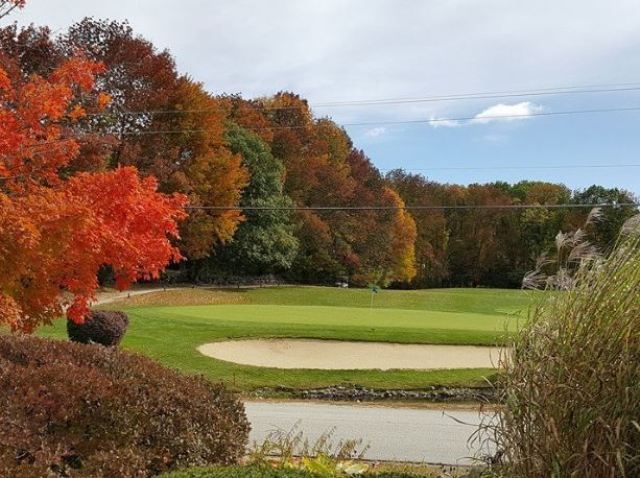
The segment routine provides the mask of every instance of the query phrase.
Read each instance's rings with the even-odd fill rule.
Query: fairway
[[[245,392],[261,388],[310,388],[344,384],[356,384],[376,388],[422,388],[435,385],[451,386],[482,385],[487,377],[495,373],[493,369],[419,370],[331,370],[281,369],[241,365],[206,357],[196,349],[203,344],[230,339],[255,338],[296,338],[418,344],[463,345],[496,345],[504,342],[508,332],[516,330],[534,296],[521,291],[456,289],[452,290],[404,291],[384,290],[375,296],[371,307],[371,292],[363,290],[311,287],[285,287],[229,291],[186,289],[145,294],[102,306],[106,308],[126,310],[132,322],[122,346],[152,357],[168,365],[190,373],[200,373]],[[65,337],[64,321],[59,321],[55,326],[42,329],[46,335]]]

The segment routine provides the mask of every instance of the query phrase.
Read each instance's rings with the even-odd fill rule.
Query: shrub
[[[197,468],[174,472],[163,475],[159,478],[317,478],[320,476],[310,471],[293,468],[288,468],[264,466],[231,466],[225,467]],[[379,473],[367,473],[361,476],[364,478],[416,478],[421,476],[426,477],[425,475],[409,473],[391,472],[383,472]]]
[[[0,336],[0,475],[4,477],[89,477],[120,478],[147,477],[182,467],[235,463],[244,454],[249,427],[242,405],[222,388],[200,377],[185,376],[163,367],[148,359],[113,348],[28,337]]]
[[[629,222],[629,228],[607,260],[583,261],[572,279],[572,286],[565,292],[550,294],[546,301],[533,310],[529,323],[518,336],[511,352],[503,362],[504,370],[499,383],[504,404],[498,419],[495,438],[502,457],[501,469],[505,476],[523,478],[536,477],[625,477],[640,476],[640,231]]]
[[[221,467],[199,468],[190,469],[164,474],[159,478],[317,478],[314,474],[303,470],[291,468],[277,468],[266,466],[231,466],[227,467]]]
[[[67,319],[67,330],[70,340],[81,343],[88,343],[92,342],[106,346],[117,346],[123,338],[129,324],[129,320],[126,313],[118,311],[109,311],[95,310],[90,312],[83,324],[79,324]]]

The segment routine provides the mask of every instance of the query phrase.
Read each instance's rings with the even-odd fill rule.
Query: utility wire
[[[349,123],[342,123],[341,126],[352,126],[350,127],[381,125],[418,124],[434,124],[446,122],[453,122],[472,121],[477,120],[478,123],[490,120],[513,119],[521,119],[535,117],[544,117],[608,113],[625,112],[631,112],[640,111],[640,106],[634,106],[630,107],[624,107],[604,108],[577,110],[556,111],[532,113],[521,115],[491,115],[478,118],[474,116],[443,118],[400,120],[396,121],[392,120],[387,120]],[[209,130],[204,129],[181,129],[177,130],[152,130],[133,132],[124,132],[123,135],[183,134],[188,133],[204,133]],[[304,125],[290,126],[281,125],[277,126],[270,126],[251,128],[260,130],[265,129],[277,130],[302,129],[309,127]]]
[[[626,83],[598,84],[575,86],[552,87],[523,90],[510,90],[455,94],[441,95],[422,97],[408,97],[358,100],[350,100],[326,102],[319,104],[332,106],[345,104],[346,105],[376,103],[415,101],[436,101],[452,99],[483,98],[488,97],[529,96],[536,95],[573,94],[605,92],[626,91],[628,87],[633,90],[638,88],[639,82],[628,82]]]
[[[410,172],[454,171],[471,171],[512,170],[548,170],[571,169],[589,169],[640,168],[640,164],[629,163],[623,164],[577,164],[555,165],[495,166],[468,166],[413,168],[399,166],[392,168],[374,168],[381,172],[403,171]],[[31,150],[32,149],[57,145],[61,143],[65,145],[71,141],[76,141],[80,144],[84,144],[83,139],[71,138],[64,138],[58,140],[46,141],[21,147],[21,149]],[[101,141],[93,139],[87,144],[99,146],[115,146],[115,142],[105,141]],[[217,142],[212,145],[219,146],[228,146],[227,142]]]
[[[630,86],[611,88],[598,88],[568,87],[545,90],[481,93],[470,93],[466,94],[423,97],[416,97],[361,100],[349,100],[311,104],[311,108],[322,108],[335,107],[388,105],[433,102],[469,100],[480,99],[492,99],[522,97],[531,97],[555,95],[591,94],[640,91],[640,86],[636,83],[631,83]],[[109,116],[115,114],[131,116],[163,115],[197,113],[223,112],[227,109],[223,107],[216,108],[193,109],[181,110],[177,109],[165,110],[121,111],[111,113],[107,112],[93,113],[86,115],[91,117]],[[296,106],[284,106],[280,107],[260,106],[259,109],[266,111],[282,111],[300,109]]]
[[[640,203],[626,202],[624,203],[603,203],[581,204],[510,204],[500,205],[496,204],[484,205],[417,205],[395,206],[302,206],[280,207],[258,206],[187,206],[186,209],[193,210],[232,211],[373,211],[424,210],[477,210],[514,209],[518,210],[529,209],[558,209],[607,208],[630,207],[639,207]]]
[[[526,166],[502,166],[456,167],[443,167],[421,168],[404,168],[400,167],[394,168],[378,168],[379,171],[388,172],[390,171],[401,170],[412,172],[429,171],[449,171],[482,170],[527,170],[550,169],[579,169],[602,168],[635,168],[640,167],[640,164],[574,164],[570,165],[548,165]]]

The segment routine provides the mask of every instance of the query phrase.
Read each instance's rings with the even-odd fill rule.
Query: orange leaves
[[[86,111],[82,106],[78,105],[77,105],[73,107],[73,109],[69,112],[68,116],[72,121],[76,121],[86,115]]]
[[[416,268],[415,243],[417,236],[417,229],[415,221],[408,211],[404,209],[405,204],[396,191],[387,187],[384,191],[384,195],[391,205],[397,208],[394,212],[391,227],[390,257],[392,257],[391,266],[387,278],[392,281],[409,282],[415,277],[417,272]]]
[[[127,167],[104,173],[91,174],[83,173],[70,179],[64,189],[65,194],[84,204],[91,217],[91,226],[87,229],[77,228],[73,233],[75,237],[74,242],[92,250],[91,258],[84,253],[74,254],[66,261],[73,264],[76,271],[86,269],[89,260],[89,269],[83,278],[71,277],[62,284],[76,296],[68,314],[74,321],[82,318],[88,300],[92,298],[94,287],[95,273],[102,264],[110,264],[115,270],[117,285],[122,290],[138,279],[157,279],[169,260],[176,261],[181,259],[179,252],[166,238],[178,238],[177,222],[186,216],[183,210],[186,200],[182,195],[165,196],[157,193],[157,182],[152,178],[140,179],[135,168]]]
[[[38,185],[52,185],[58,182],[58,170],[68,165],[70,161],[78,155],[79,149],[77,138],[68,136],[65,120],[75,121],[85,115],[84,107],[78,105],[70,106],[76,89],[87,92],[93,87],[95,74],[103,70],[103,66],[82,58],[73,58],[65,62],[46,79],[33,74],[27,81],[12,85],[6,72],[0,68],[0,99],[1,103],[0,116],[0,176],[8,179],[4,188],[17,193]],[[104,98],[99,98],[99,102],[105,102]]]
[[[11,85],[10,80],[6,72],[1,68],[0,69],[0,90],[7,90],[11,88]]]
[[[10,326],[14,330],[19,328],[20,316],[20,309],[14,299],[1,293],[0,294],[0,317],[2,317],[2,321]]]
[[[186,198],[181,195],[166,196],[157,192],[157,182],[152,178],[140,179],[134,167],[96,174],[82,173],[63,181],[59,174],[80,152],[78,138],[72,135],[66,124],[85,115],[85,109],[76,103],[75,90],[89,92],[94,83],[94,75],[102,70],[101,66],[78,57],[65,63],[47,79],[35,76],[18,85],[7,84],[7,75],[0,70],[1,97],[13,99],[0,103],[0,175],[5,180],[0,186],[0,321],[13,329],[31,333],[39,324],[48,323],[61,315],[66,307],[68,318],[82,322],[97,285],[96,273],[101,266],[109,264],[114,267],[119,287],[125,288],[138,279],[157,278],[169,261],[180,259],[180,254],[169,240],[178,238],[177,222],[184,219]],[[98,95],[97,102],[103,106],[108,100],[108,95]]]
[[[107,107],[111,102],[111,97],[108,93],[100,92],[97,97],[96,106],[101,110]]]
[[[84,92],[88,92],[93,89],[96,75],[105,71],[104,65],[89,60],[82,57],[74,57],[64,63],[52,73],[48,80],[53,84],[64,85],[68,86],[73,85],[77,86]]]
[[[170,100],[171,108],[184,112],[178,115],[161,117],[162,123],[155,126],[160,129],[181,130],[184,134],[168,135],[162,145],[153,145],[153,149],[159,147],[154,154],[154,166],[151,172],[157,175],[166,190],[185,192],[193,206],[210,206],[233,207],[239,204],[243,188],[248,184],[249,176],[247,169],[243,165],[240,156],[232,154],[224,145],[224,116],[227,102],[218,100],[206,92],[201,85],[186,78],[181,78]],[[243,217],[239,210],[201,210],[194,213],[182,226],[181,250],[191,259],[202,258],[210,254],[214,245],[224,243],[231,239]]]

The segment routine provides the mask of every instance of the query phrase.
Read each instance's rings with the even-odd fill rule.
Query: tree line
[[[80,140],[80,151],[60,174],[109,171],[121,166],[135,166],[142,175],[157,177],[159,192],[184,194],[189,199],[189,217],[180,224],[180,239],[175,243],[186,260],[176,267],[181,276],[193,281],[208,282],[227,277],[278,275],[290,281],[309,283],[349,282],[358,286],[372,283],[402,287],[464,286],[518,286],[524,274],[535,267],[536,259],[550,248],[558,231],[580,228],[590,209],[500,209],[404,210],[405,205],[457,206],[634,202],[629,192],[595,186],[583,191],[572,191],[560,184],[527,181],[512,185],[501,182],[465,186],[435,183],[422,176],[395,169],[384,176],[364,153],[355,147],[345,130],[329,118],[315,116],[306,100],[292,92],[279,92],[270,97],[247,99],[239,95],[212,95],[202,84],[178,71],[171,55],[135,33],[127,23],[86,18],[55,37],[47,27],[9,25],[0,30],[0,61],[10,76],[27,78],[35,74],[44,76],[79,53],[105,67],[96,76],[96,87],[110,96],[110,103],[98,113],[85,115],[67,129]],[[622,222],[636,211],[627,206],[604,211],[603,218],[586,230],[592,243],[604,249],[610,247]],[[371,208],[358,210],[300,210],[295,208],[317,206]]]

